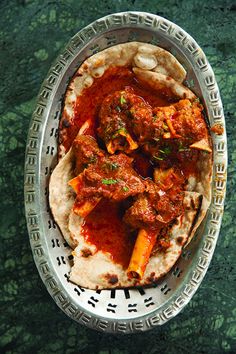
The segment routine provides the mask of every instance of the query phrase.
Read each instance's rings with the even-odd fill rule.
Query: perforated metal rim
[[[208,268],[214,251],[220,228],[223,211],[226,183],[227,156],[226,133],[221,136],[213,135],[214,151],[212,201],[206,220],[200,231],[200,236],[195,239],[183,253],[182,258],[168,275],[157,286],[150,289],[99,291],[86,290],[66,282],[67,272],[70,266],[69,253],[50,214],[47,202],[48,184],[50,173],[56,162],[56,142],[58,122],[62,100],[66,85],[76,69],[86,57],[104,48],[126,41],[145,41],[162,46],[170,51],[186,66],[188,74],[186,84],[200,96],[205,104],[210,124],[219,123],[225,126],[222,104],[217,84],[212,70],[202,50],[192,38],[184,30],[162,17],[142,12],[125,12],[109,15],[94,22],[75,35],[50,70],[42,86],[30,125],[27,144],[25,166],[25,201],[26,217],[32,250],[39,273],[49,292],[60,308],[73,319],[94,329],[115,333],[126,333],[143,331],[164,323],[178,314],[189,301],[198,288]]]

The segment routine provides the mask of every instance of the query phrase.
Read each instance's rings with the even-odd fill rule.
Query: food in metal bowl
[[[59,128],[58,163],[51,176],[49,188],[49,200],[52,213],[65,239],[73,250],[73,264],[70,275],[70,280],[79,285],[92,289],[124,288],[152,284],[168,272],[178,259],[184,247],[190,242],[206,213],[211,200],[212,144],[208,127],[204,117],[202,104],[193,92],[183,84],[187,72],[173,55],[161,48],[153,45],[137,42],[130,42],[111,47],[88,58],[80,67],[70,82],[67,89]]]

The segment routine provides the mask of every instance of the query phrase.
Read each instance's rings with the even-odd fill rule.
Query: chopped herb
[[[122,190],[126,192],[130,189],[126,186],[123,186],[122,189]]]
[[[154,115],[153,117],[153,121],[156,122],[158,118],[157,115]]]
[[[106,185],[110,185],[118,183],[119,182],[115,179],[110,179],[112,178],[108,179],[102,179],[102,183]]]
[[[126,134],[128,134],[127,130],[125,130],[127,129],[123,127],[119,129],[113,134],[112,139],[116,138],[117,136],[118,135],[122,132]]]
[[[106,161],[106,163],[104,163],[102,167],[104,168],[102,169],[107,169],[112,170],[112,171],[117,169],[120,165],[118,163],[109,161]]]
[[[97,157],[95,156],[90,156],[88,159],[88,163],[89,163],[93,164],[97,162]]]
[[[154,141],[157,142],[161,139],[159,138],[153,138]]]
[[[189,148],[183,145],[183,144],[180,140],[178,151],[179,152],[189,151]]]
[[[164,157],[155,156],[154,154],[153,158],[157,160],[164,160]]]
[[[163,149],[159,149],[159,152],[163,154],[167,155],[171,153],[171,148],[168,146],[164,147]]]
[[[163,126],[164,130],[168,130],[168,125],[164,123],[163,122]]]
[[[120,106],[117,105],[115,108],[115,109],[117,112],[121,112],[121,110]]]
[[[117,132],[118,133],[123,132],[127,134],[128,133],[125,127],[120,128]]]
[[[164,153],[166,154],[170,154],[171,152],[171,147],[170,146],[166,146],[164,149]]]
[[[111,165],[110,166],[111,170],[115,170],[115,169],[119,168],[120,165],[117,163],[113,162],[109,164]]]
[[[178,151],[180,152],[189,151],[191,149],[187,148],[179,148]]]
[[[121,94],[120,101],[121,105],[125,104],[126,102],[126,100],[124,96],[122,95]]]

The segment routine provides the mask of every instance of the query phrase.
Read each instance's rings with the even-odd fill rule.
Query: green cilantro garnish
[[[124,96],[122,95],[121,94],[120,101],[121,105],[125,104],[126,102],[126,100]]]
[[[111,170],[113,170],[117,169],[120,165],[118,163],[112,162],[111,161],[110,166]]]
[[[119,182],[115,179],[109,178],[111,179],[102,179],[102,183],[106,185],[110,185],[118,183]]]
[[[172,150],[171,151],[171,147],[167,146],[163,147],[161,148],[163,149],[159,149],[158,152],[159,153],[162,155],[158,156],[154,155],[153,157],[154,159],[162,161],[163,160],[166,158],[166,155],[170,154]]]
[[[157,160],[164,160],[164,157],[155,156],[154,154],[153,158]]]
[[[91,156],[88,158],[88,162],[92,164],[93,164],[97,162],[97,157],[95,156]]]
[[[191,149],[185,148],[179,148],[178,151],[179,152],[189,151]]]
[[[125,132],[123,133],[128,134],[127,130],[125,130],[127,129],[123,127],[119,129],[113,134],[112,139],[116,138],[121,132]]]
[[[159,138],[155,138],[154,136],[153,140],[156,142],[157,142],[161,139]]]
[[[168,125],[164,123],[163,122],[163,126],[164,130],[169,130]]]
[[[170,146],[166,146],[164,149],[164,153],[166,154],[170,154],[171,152],[171,147]]]
[[[122,189],[125,193],[126,192],[130,189],[126,186],[123,186]]]
[[[154,115],[153,117],[153,121],[156,122],[158,118],[157,115]]]
[[[106,161],[106,163],[104,163],[102,167],[104,168],[102,169],[107,169],[112,170],[112,171],[117,169],[117,168],[121,166],[118,164],[119,163],[109,161]]]
[[[168,146],[164,147],[163,149],[159,149],[159,152],[163,154],[167,155],[171,153],[171,148]]]
[[[117,132],[118,133],[123,132],[127,134],[128,133],[125,127],[120,128]]]
[[[178,149],[178,153],[179,152],[189,151],[189,148],[183,145],[182,141],[180,141]]]

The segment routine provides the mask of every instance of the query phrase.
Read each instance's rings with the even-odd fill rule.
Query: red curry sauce
[[[85,219],[82,226],[82,234],[87,242],[94,244],[97,248],[99,250],[110,253],[113,261],[120,264],[127,269],[135,241],[134,235],[128,230],[128,226],[123,223],[122,220],[123,215],[119,203],[112,202],[108,200],[104,199],[97,206]]]

